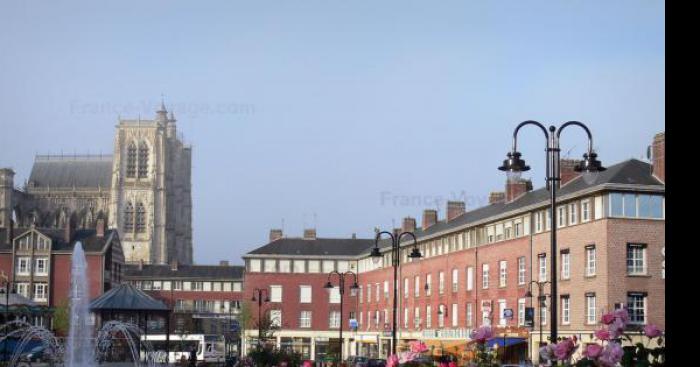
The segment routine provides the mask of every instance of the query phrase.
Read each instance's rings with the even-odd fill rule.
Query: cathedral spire
[[[162,123],[166,123],[167,121],[167,111],[165,107],[163,94],[162,96],[161,94],[161,104],[160,109],[156,111],[156,120]]]

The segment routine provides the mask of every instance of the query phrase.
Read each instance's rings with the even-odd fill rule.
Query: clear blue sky
[[[655,133],[665,130],[664,2],[644,0],[626,1],[335,1],[134,1],[73,3],[4,1],[0,7],[0,166],[13,166],[20,184],[28,177],[35,153],[111,153],[117,116],[151,118],[163,92],[167,105],[173,108],[186,141],[193,145],[193,186],[195,261],[209,264],[225,258],[239,264],[241,254],[266,242],[269,229],[283,225],[286,235],[301,235],[303,227],[316,225],[319,236],[371,236],[375,225],[387,230],[408,214],[419,218],[423,208],[439,206],[441,219],[447,198],[467,198],[469,209],[482,205],[489,191],[502,189],[506,178],[496,169],[509,147],[513,127],[522,120],[535,119],[549,124],[578,119],[590,125],[601,160],[608,165],[631,157],[642,158]],[[520,144],[536,187],[543,185],[543,139],[536,130],[523,131]],[[563,138],[562,147],[578,158],[585,147],[584,135],[572,128]]]

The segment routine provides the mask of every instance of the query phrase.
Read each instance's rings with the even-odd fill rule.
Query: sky
[[[373,237],[374,228],[390,229],[408,215],[420,221],[423,209],[438,209],[444,219],[446,200],[465,200],[468,210],[487,204],[489,191],[504,190],[505,176],[497,169],[510,147],[514,126],[531,118],[550,126],[576,119],[590,126],[602,164],[609,165],[631,158],[644,159],[653,135],[665,129],[665,13],[663,1],[428,1],[318,0],[296,1],[160,1],[66,2],[9,0],[0,4],[0,167],[13,167],[18,185],[28,178],[35,154],[112,153],[117,118],[153,118],[162,96],[168,109],[174,112],[185,141],[193,147],[192,173],[194,262],[207,265],[224,259],[240,265],[241,255],[267,242],[270,228],[282,228],[287,236],[301,236],[304,228],[316,227],[319,237]],[[525,128],[519,135],[519,149],[532,168],[528,175],[536,188],[544,185],[544,138],[540,131]],[[582,131],[571,127],[562,134],[562,154],[578,159],[588,144]]]

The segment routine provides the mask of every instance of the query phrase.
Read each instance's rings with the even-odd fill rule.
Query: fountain
[[[16,366],[27,352],[32,343],[40,343],[43,347],[43,361],[53,363],[63,362],[65,367],[86,367],[98,365],[98,361],[107,360],[117,340],[124,340],[134,366],[142,366],[140,352],[144,352],[145,366],[152,367],[157,365],[156,360],[165,359],[162,355],[153,352],[153,348],[149,342],[140,340],[142,332],[138,326],[130,323],[114,320],[105,323],[94,338],[89,307],[89,296],[87,272],[87,262],[81,241],[77,242],[72,253],[70,303],[70,324],[69,333],[64,347],[51,331],[39,326],[35,326],[22,320],[16,320],[0,325],[0,344],[5,343],[10,340],[17,340],[9,362],[8,366]]]
[[[78,241],[75,245],[71,260],[72,261],[71,270],[70,316],[70,327],[66,345],[65,364],[71,367],[87,367],[93,365],[94,348],[92,344],[92,325],[90,325],[89,300],[89,294],[87,276],[87,263],[82,243]]]

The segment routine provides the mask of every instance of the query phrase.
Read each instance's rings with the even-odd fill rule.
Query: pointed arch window
[[[148,174],[149,148],[145,142],[141,142],[139,145],[138,156],[138,178],[147,178]]]
[[[133,142],[128,145],[127,151],[127,156],[126,175],[128,178],[132,178],[136,177],[136,169],[137,151],[136,146]]]
[[[131,202],[128,202],[125,209],[124,216],[124,232],[129,233],[133,232],[134,228],[134,208]]]
[[[136,207],[136,211],[135,220],[136,223],[135,228],[137,233],[141,233],[145,232],[146,222],[146,212],[145,207],[142,202],[138,202]]]

